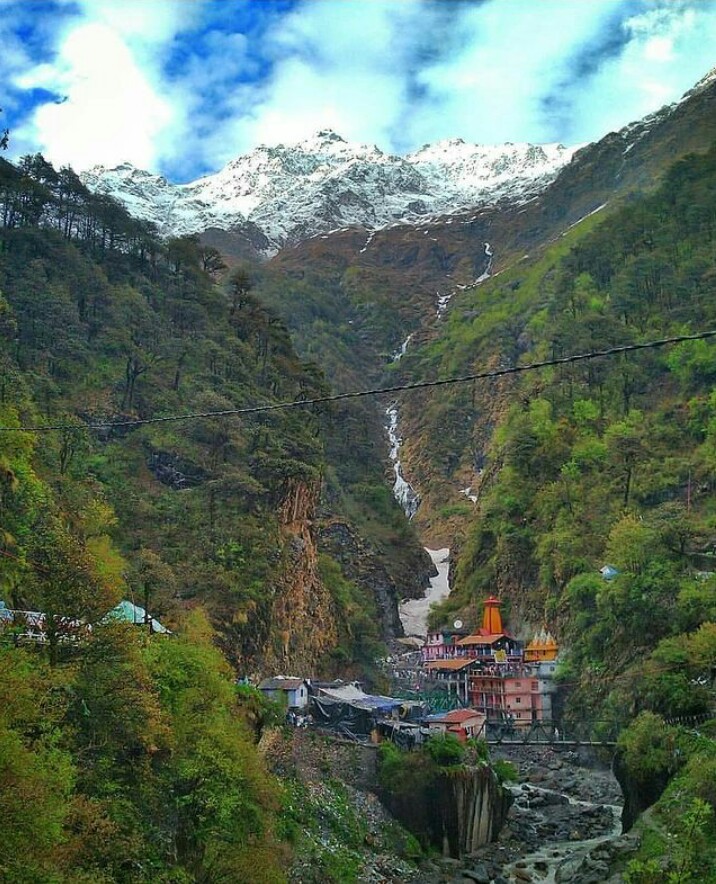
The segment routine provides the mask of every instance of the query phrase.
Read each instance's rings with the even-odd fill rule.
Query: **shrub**
[[[680,756],[677,745],[677,730],[670,726],[659,716],[649,712],[642,712],[620,736],[619,743],[627,770],[635,780],[641,783],[657,779],[667,778],[676,771],[680,764]]]
[[[431,759],[440,767],[448,767],[458,765],[464,760],[465,752],[465,746],[452,734],[444,734],[446,735],[432,737],[428,740],[425,746],[427,752]]]
[[[501,759],[497,759],[491,764],[499,783],[514,782],[518,781],[518,772],[516,766],[511,762]]]

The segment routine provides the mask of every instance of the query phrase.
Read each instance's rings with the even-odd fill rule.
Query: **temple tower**
[[[492,594],[484,603],[484,609],[482,627],[484,634],[497,635],[504,634],[500,611],[500,601]]]

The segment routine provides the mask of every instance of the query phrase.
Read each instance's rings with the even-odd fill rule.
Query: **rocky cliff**
[[[417,590],[426,586],[435,569],[426,553],[421,557],[417,548],[411,556],[411,550],[406,550],[406,566],[411,570],[394,575],[387,566],[384,558],[344,520],[335,518],[325,522],[320,529],[319,538],[320,547],[328,552],[331,557],[340,564],[344,575],[367,589],[375,600],[380,620],[381,637],[386,641],[403,635],[403,628],[398,615],[398,601],[407,596],[415,595]]]
[[[460,857],[496,839],[505,821],[512,799],[510,794],[499,782],[492,768],[488,765],[462,766],[452,769],[443,769],[434,777],[398,792],[382,790],[380,794],[381,799],[395,817],[425,844],[437,849],[447,856]]]
[[[614,757],[612,768],[614,774],[621,788],[624,800],[622,816],[623,832],[629,832],[643,812],[656,803],[664,792],[672,776],[671,772],[667,771],[656,772],[649,778],[637,779],[626,763],[623,751],[617,751]]]
[[[309,482],[290,479],[286,483],[284,494],[278,508],[280,558],[271,581],[270,592],[256,605],[247,619],[222,624],[225,650],[236,662],[241,672],[317,672],[326,656],[338,644],[337,611],[334,600],[319,576],[315,515],[320,493],[320,480]]]

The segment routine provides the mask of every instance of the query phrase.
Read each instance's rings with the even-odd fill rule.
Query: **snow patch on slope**
[[[424,637],[427,633],[427,621],[431,606],[441,601],[450,594],[449,575],[449,559],[450,551],[448,547],[436,550],[427,548],[426,549],[438,571],[437,576],[430,579],[428,588],[423,598],[404,601],[399,607],[399,615],[406,635],[412,635]]]

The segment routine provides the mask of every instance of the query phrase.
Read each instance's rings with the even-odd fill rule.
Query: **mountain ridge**
[[[475,145],[456,138],[429,144],[403,157],[385,153],[375,146],[347,142],[333,130],[325,129],[294,145],[261,146],[231,161],[218,172],[185,184],[173,184],[163,177],[124,163],[111,169],[97,165],[80,176],[89,189],[115,197],[137,218],[155,223],[163,235],[199,234],[210,228],[240,231],[251,224],[267,239],[252,238],[258,255],[273,255],[281,246],[352,225],[376,230],[394,223],[415,223],[477,205],[492,205],[504,199],[521,203],[545,188],[578,148],[555,144],[507,143],[503,145]]]

